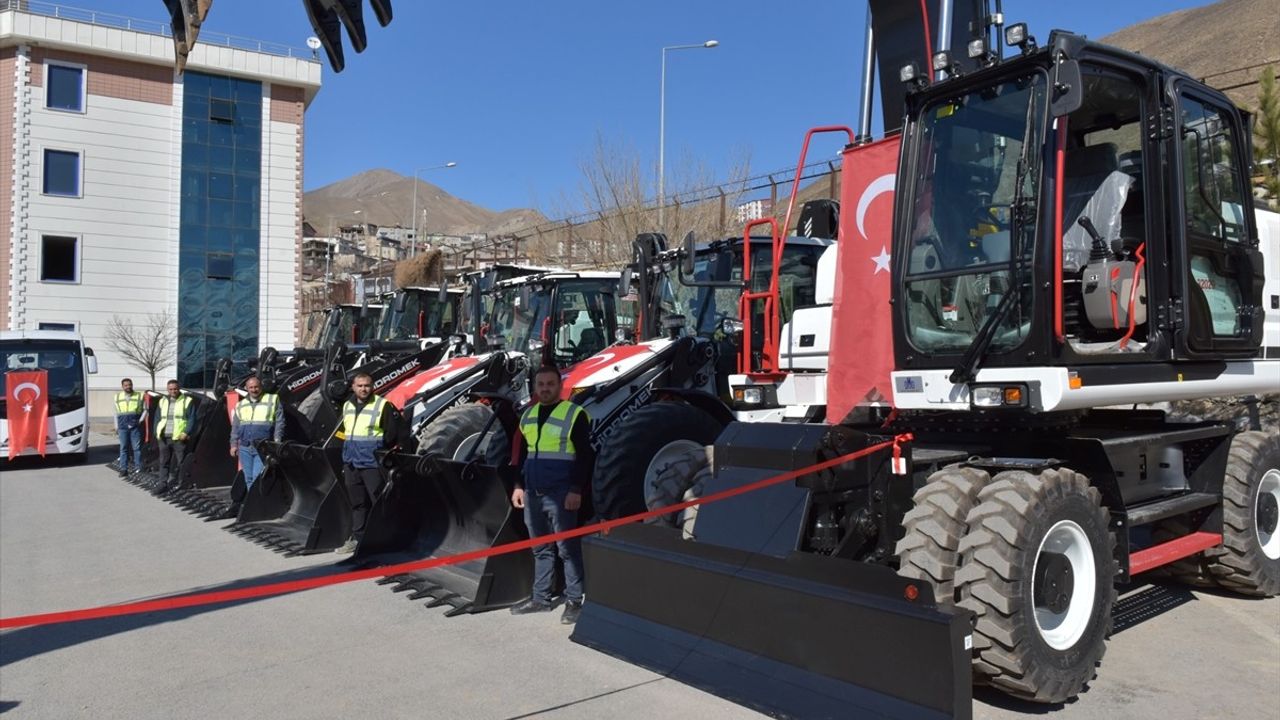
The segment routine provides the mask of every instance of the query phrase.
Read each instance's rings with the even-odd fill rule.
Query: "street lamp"
[[[411,257],[416,256],[416,243],[418,236],[417,200],[418,180],[420,173],[431,170],[438,169],[447,169],[456,167],[457,162],[447,162],[446,164],[416,169],[414,173],[413,202],[412,234],[411,243]]]
[[[658,193],[659,231],[664,230],[665,189],[664,176],[665,148],[665,83],[666,53],[670,50],[701,49],[708,49],[717,47],[720,43],[716,40],[709,40],[702,43],[662,47],[661,56],[660,109],[659,157],[658,168]]]

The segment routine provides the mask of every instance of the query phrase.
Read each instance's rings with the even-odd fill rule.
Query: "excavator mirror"
[[[629,293],[631,288],[633,269],[630,265],[623,268],[619,280],[617,294],[619,298],[625,298]]]
[[[401,291],[394,296],[393,305],[393,310],[397,313],[404,313],[407,303],[407,292]]]
[[[695,271],[695,235],[693,231],[689,231],[686,235],[683,240],[684,253],[681,259],[681,270],[683,275],[688,276],[692,276]]]
[[[1083,83],[1079,63],[1059,51],[1055,53],[1056,60],[1053,71],[1053,85],[1051,92],[1050,113],[1052,117],[1060,117],[1070,114],[1081,107],[1083,100]]]
[[[330,311],[328,318],[328,324],[332,327],[338,327],[341,323],[341,312],[335,309]]]
[[[442,284],[438,292],[438,301],[442,304],[447,303],[449,299],[448,294],[448,289],[447,285]]]

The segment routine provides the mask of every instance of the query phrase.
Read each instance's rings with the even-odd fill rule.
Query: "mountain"
[[[387,169],[372,169],[303,194],[303,212],[305,220],[318,234],[328,234],[330,226],[367,222],[382,226],[411,226],[414,207],[414,179]],[[534,209],[491,210],[451,195],[436,185],[419,179],[417,189],[417,207],[420,231],[424,235],[431,233],[459,234],[476,233],[503,234],[544,222],[546,218]]]
[[[1280,71],[1280,13],[1274,0],[1221,0],[1212,4],[1165,14],[1127,27],[1101,38],[1102,42],[1142,54],[1179,69],[1224,91],[1236,102],[1251,110],[1257,107],[1258,79],[1262,64],[1271,63]]]

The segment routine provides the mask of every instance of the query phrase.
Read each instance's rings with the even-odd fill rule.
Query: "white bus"
[[[48,374],[48,421],[45,434],[45,454],[73,456],[74,461],[83,462],[88,455],[88,419],[87,396],[88,374],[97,372],[97,362],[92,350],[84,345],[80,336],[74,332],[41,330],[37,331],[0,331],[0,367],[6,375],[11,371],[45,370]],[[7,460],[9,453],[8,404],[15,401],[6,393],[0,401],[0,461]],[[39,454],[35,449],[25,448],[21,455]],[[8,385],[0,383],[0,391]]]

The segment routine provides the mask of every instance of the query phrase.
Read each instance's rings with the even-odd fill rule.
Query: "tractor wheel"
[[[652,476],[646,476],[645,499],[648,509],[653,510],[701,497],[706,482],[711,476],[711,456],[714,446],[689,446],[678,452],[668,453],[666,465],[656,469]],[[679,512],[667,514],[650,520],[651,523],[680,528],[685,539],[695,539],[694,528],[698,507],[694,506]]]
[[[1280,465],[1280,433],[1242,432],[1232,440],[1223,487],[1223,546],[1207,553],[1206,570],[1222,588],[1246,595],[1268,597],[1280,594]]]
[[[968,531],[959,544],[961,562],[955,576],[959,606],[975,612],[976,620],[973,636],[975,678],[1018,698],[1045,703],[1062,703],[1078,695],[1095,675],[1110,631],[1115,594],[1113,582],[1117,567],[1107,511],[1101,504],[1099,491],[1082,475],[1062,467],[1035,474],[1023,471],[1003,471],[978,493],[978,504],[968,513]]]
[[[913,496],[913,507],[903,517],[904,537],[897,542],[896,551],[900,564],[899,575],[926,582],[933,588],[936,602],[941,606],[953,606],[955,602],[954,576],[959,562],[958,545],[968,528],[968,513],[976,503],[980,489],[990,482],[989,474],[979,469],[959,466],[949,466],[932,474],[925,483]]]
[[[593,479],[593,498],[596,515],[604,519],[614,519],[646,510],[645,494],[659,470],[693,449],[713,444],[723,428],[720,422],[703,410],[682,402],[660,401],[641,407],[614,426],[598,451]]]
[[[471,457],[472,450],[489,420],[494,414],[489,406],[477,403],[469,403],[447,409],[434,420],[423,427],[418,436],[418,455],[434,454],[447,459],[462,461]],[[499,422],[495,422],[484,438],[484,447],[476,454],[485,464],[497,466],[510,460],[510,448],[506,433]]]

